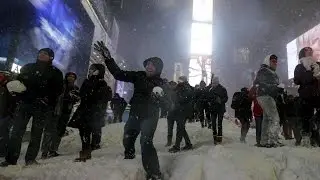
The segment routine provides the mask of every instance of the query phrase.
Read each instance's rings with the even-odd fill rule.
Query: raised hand
[[[110,52],[106,46],[103,41],[97,41],[94,45],[94,50],[95,50],[101,55],[105,58],[107,59],[111,59],[111,56]]]

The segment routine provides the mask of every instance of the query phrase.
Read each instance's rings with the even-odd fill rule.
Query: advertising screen
[[[296,66],[299,62],[298,58],[298,54],[301,49],[305,47],[310,47],[313,49],[314,53],[314,59],[319,62],[320,60],[320,24],[298,37],[294,40],[291,42],[287,44],[287,48],[288,68],[288,73],[289,79],[293,78],[294,74],[294,70]]]
[[[4,50],[0,55],[5,57],[9,47],[12,46],[12,42],[16,42],[15,54],[15,58],[19,60],[16,64],[21,66],[26,64],[35,62],[37,53],[39,49],[49,47],[55,52],[55,57],[53,63],[57,67],[64,72],[71,71],[78,73],[79,77],[85,75],[88,67],[88,63],[90,55],[94,26],[88,15],[84,13],[84,10],[80,3],[76,0],[64,1],[66,0],[35,0],[21,1],[13,0],[12,3],[7,2],[4,6],[15,12],[15,16],[11,16],[10,12],[2,14],[2,17],[11,19],[12,23],[7,23],[6,27],[0,27],[0,28],[6,32],[0,38],[5,41],[7,45]]]

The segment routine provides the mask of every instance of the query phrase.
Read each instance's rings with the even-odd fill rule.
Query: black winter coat
[[[0,119],[10,116],[12,116],[14,112],[16,105],[15,97],[11,95],[4,84],[2,87],[0,84]]]
[[[299,86],[298,92],[300,97],[304,99],[309,99],[316,96],[319,96],[318,83],[317,79],[313,76],[313,72],[311,71],[307,71],[306,69],[302,64],[298,64],[295,69],[294,74],[294,83]]]
[[[48,105],[54,107],[56,106],[58,98],[61,95],[63,87],[63,75],[61,71],[57,68],[50,64],[41,62],[34,63],[28,64],[22,67],[17,79],[23,83],[26,87],[26,91],[22,93],[18,98],[27,103],[39,103],[40,99],[42,105]]]
[[[85,80],[80,88],[80,92],[81,102],[78,108],[74,114],[70,123],[68,125],[75,128],[79,128],[88,126],[92,128],[100,128],[104,126],[105,122],[104,117],[107,109],[108,103],[112,97],[112,90],[103,79],[98,79],[93,77]]]
[[[79,87],[75,85],[71,86],[68,86],[67,82],[65,81],[63,89],[63,92],[59,97],[58,103],[56,107],[56,115],[67,114],[71,114],[73,107],[79,100],[80,102],[80,94]]]
[[[228,96],[226,88],[219,84],[219,85],[215,87],[211,87],[211,85],[210,84],[207,88],[207,99],[209,103],[209,107],[210,111],[220,113],[225,113],[226,111],[226,109],[225,104],[226,104],[228,100]]]
[[[235,117],[239,119],[244,118],[248,119],[252,118],[252,112],[251,108],[252,104],[252,101],[249,96],[249,93],[241,92],[240,91],[240,95],[239,102],[240,108],[236,109],[235,110]]]
[[[179,83],[176,88],[175,91],[176,96],[174,104],[174,111],[177,113],[182,113],[187,116],[191,115],[193,112],[193,98],[194,92],[193,87],[190,86],[188,82],[183,82],[185,83]]]
[[[124,71],[120,69],[113,59],[106,59],[106,65],[111,74],[113,75],[116,80],[133,83],[134,85],[134,91],[133,96],[130,102],[131,107],[130,114],[131,115],[139,116],[141,118],[158,118],[159,111],[160,105],[160,101],[165,101],[168,99],[164,97],[160,99],[155,99],[152,95],[153,88],[158,86],[163,88],[163,86],[165,83],[161,77],[160,79],[160,74],[156,75],[152,77],[148,77],[144,71]]]

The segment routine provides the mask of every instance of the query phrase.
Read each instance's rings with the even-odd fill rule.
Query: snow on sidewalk
[[[166,180],[222,180],[226,179],[239,180],[293,180],[297,179],[302,180],[313,180],[320,179],[320,173],[319,169],[320,159],[320,153],[318,148],[309,149],[301,147],[294,147],[292,141],[286,141],[287,146],[279,148],[269,149],[254,147],[255,142],[254,131],[250,130],[247,144],[243,144],[239,143],[239,137],[240,129],[228,120],[224,121],[224,141],[223,145],[213,146],[211,130],[206,129],[202,129],[198,123],[188,124],[187,130],[196,149],[190,151],[173,154],[168,153],[168,148],[165,148],[167,127],[165,119],[161,119],[154,139],[155,145],[158,151],[161,168]],[[77,131],[75,131],[63,139],[60,149],[63,156],[58,157],[46,160],[39,160],[40,166],[23,167],[23,160],[27,144],[23,145],[21,160],[17,166],[12,166],[5,168],[0,168],[0,180],[2,175],[13,179],[26,180],[55,180],[59,179],[72,180],[144,180],[144,173],[141,162],[139,140],[136,144],[137,150],[137,158],[134,160],[123,160],[123,149],[122,145],[123,124],[113,124],[103,129],[103,148],[93,152],[92,159],[84,163],[76,163],[72,161],[78,156],[81,145],[80,139]]]

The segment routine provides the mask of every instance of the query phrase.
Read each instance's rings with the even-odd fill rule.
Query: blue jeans
[[[142,160],[143,166],[145,170],[148,175],[160,175],[160,167],[156,149],[153,144],[153,140],[154,134],[156,130],[159,118],[155,116],[156,117],[141,118],[137,115],[133,113],[132,115],[131,112],[129,118],[124,128],[123,144],[125,148],[125,156],[131,157],[135,155],[135,143],[137,136],[141,133],[140,139],[141,149]]]

